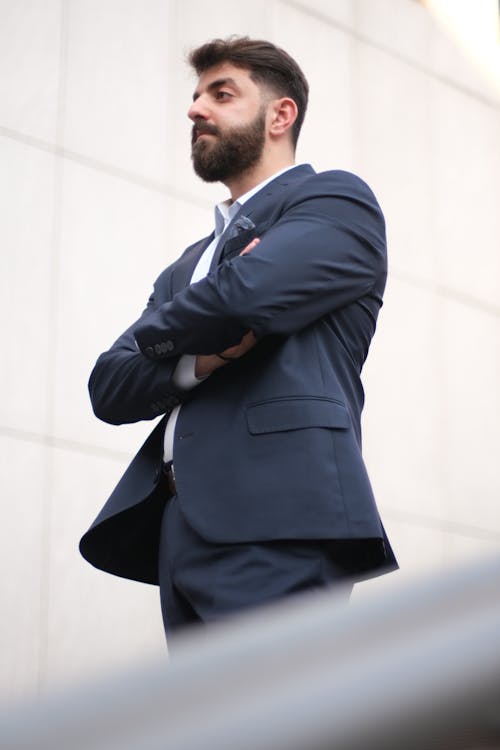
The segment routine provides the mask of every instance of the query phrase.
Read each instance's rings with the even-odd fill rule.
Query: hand
[[[215,355],[196,355],[195,366],[195,377],[199,379],[203,379],[209,376],[216,370],[223,366],[227,363]]]
[[[210,355],[197,355],[195,365],[195,375],[198,379],[207,377],[217,369],[226,365],[233,359],[238,359],[254,347],[257,341],[252,331],[248,331],[238,344],[221,352],[219,356],[214,354]],[[254,238],[239,254],[244,255],[248,253],[260,242],[260,238]]]
[[[251,330],[244,335],[239,344],[228,348],[220,353],[221,356],[215,354],[209,355],[197,355],[195,365],[195,375],[198,379],[206,377],[216,370],[230,363],[230,361],[238,359],[244,355],[255,346],[258,341]]]
[[[254,347],[257,341],[252,331],[248,331],[237,345],[229,348],[220,353],[223,358],[221,361],[225,362],[232,359],[237,359],[241,357]]]
[[[257,237],[256,236],[239,254],[240,256],[244,255],[250,252],[260,241],[261,240]]]

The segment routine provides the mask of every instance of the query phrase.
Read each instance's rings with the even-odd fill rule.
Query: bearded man
[[[342,583],[347,596],[353,582],[397,567],[378,514],[361,453],[360,415],[364,401],[360,375],[375,328],[386,280],[385,220],[372,192],[360,178],[341,170],[317,174],[310,165],[294,166],[296,144],[307,106],[308,84],[296,62],[283,50],[266,41],[234,38],[212,41],[193,51],[189,59],[199,78],[188,114],[192,122],[192,158],[195,171],[204,181],[225,183],[231,196],[215,208],[215,232],[191,246],[158,277],[144,313],[99,357],[90,378],[89,389],[95,415],[113,425],[162,417],[80,544],[81,553],[99,569],[159,586],[166,636],[184,626],[207,622],[302,591]]]

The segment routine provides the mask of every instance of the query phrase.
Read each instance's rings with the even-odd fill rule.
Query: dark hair
[[[233,37],[225,39],[214,39],[193,50],[188,57],[188,61],[198,75],[215,66],[225,62],[250,70],[251,78],[257,83],[264,83],[280,96],[287,96],[295,101],[298,111],[297,117],[292,127],[292,142],[296,145],[307,107],[309,86],[306,79],[300,68],[290,55],[282,49],[267,41],[253,40],[248,37]]]

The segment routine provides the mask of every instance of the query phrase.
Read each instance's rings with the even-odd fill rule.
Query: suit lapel
[[[190,284],[191,278],[195,268],[201,256],[214,237],[213,233],[209,237],[202,239],[186,251],[176,264],[172,271],[171,282],[171,288],[172,296]]]
[[[238,254],[255,237],[261,236],[269,227],[272,222],[270,217],[271,209],[285,189],[299,181],[309,178],[315,172],[310,165],[301,165],[291,169],[274,179],[251,198],[241,207],[221,237],[211,263],[210,270],[215,268],[224,253],[224,259],[228,259]],[[172,296],[189,285],[194,270],[199,259],[214,237],[213,233],[208,237],[204,238],[188,249],[175,265],[172,271],[171,282],[171,290]]]
[[[315,172],[310,165],[301,165],[289,170],[276,178],[266,185],[246,202],[239,210],[222,236],[211,264],[211,269],[215,268],[222,258],[225,260],[235,256],[255,237],[260,237],[269,227],[272,222],[270,218],[271,209],[285,189],[299,181],[309,178]],[[253,228],[245,228],[249,219]]]
[[[266,231],[269,225],[269,222],[260,223],[258,225],[248,229],[236,230],[236,234],[225,241],[220,243],[220,251],[218,248],[218,260],[227,260],[239,254],[243,248],[247,246],[255,237],[260,236]]]

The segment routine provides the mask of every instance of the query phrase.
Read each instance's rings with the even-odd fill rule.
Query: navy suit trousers
[[[352,571],[346,546],[330,540],[283,540],[253,543],[215,544],[204,540],[187,522],[180,508],[177,495],[167,499],[161,526],[159,553],[159,582],[163,621],[167,637],[185,626],[216,621],[243,610],[272,602],[303,591],[322,588],[335,584],[341,584],[347,602],[352,590]]]

